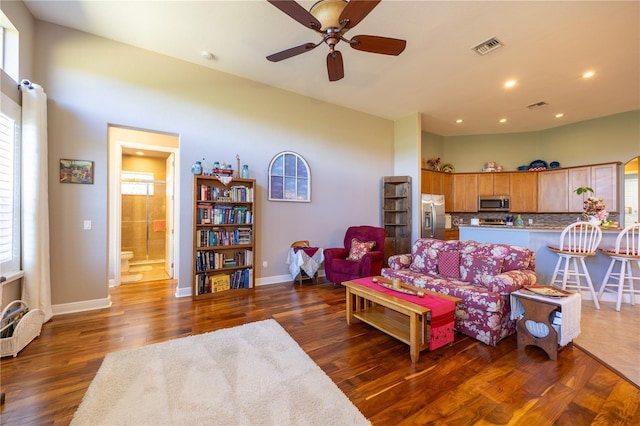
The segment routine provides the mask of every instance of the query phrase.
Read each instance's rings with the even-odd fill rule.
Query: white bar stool
[[[559,257],[551,280],[551,285],[563,289],[575,289],[579,291],[585,289],[589,290],[595,305],[596,309],[600,309],[598,298],[585,262],[585,257],[596,255],[597,248],[602,238],[602,232],[600,228],[587,222],[574,222],[566,227],[561,233],[560,238],[559,246],[548,246],[549,250],[557,253]],[[580,279],[584,277],[584,282]]]
[[[601,252],[611,257],[611,261],[602,284],[598,293],[598,299],[600,299],[604,292],[608,292],[617,293],[616,306],[616,311],[620,311],[623,293],[629,293],[631,306],[635,304],[635,294],[640,294],[640,288],[635,290],[634,281],[640,282],[640,275],[634,277],[633,270],[633,263],[637,265],[638,270],[640,270],[640,223],[636,223],[625,227],[617,236],[614,249],[600,249]],[[614,272],[614,268],[619,261],[619,272]],[[610,279],[617,279],[617,282],[609,282]],[[625,280],[628,281],[628,288],[625,288]]]

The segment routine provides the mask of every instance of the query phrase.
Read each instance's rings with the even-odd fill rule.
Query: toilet
[[[121,272],[125,272],[129,271],[129,260],[133,258],[134,254],[133,251],[121,251]]]

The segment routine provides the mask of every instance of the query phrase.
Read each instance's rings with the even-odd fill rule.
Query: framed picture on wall
[[[94,183],[94,161],[64,159],[60,159],[60,182],[63,183],[90,184]]]

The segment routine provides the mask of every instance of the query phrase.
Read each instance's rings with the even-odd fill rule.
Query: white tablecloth
[[[552,325],[558,333],[558,342],[561,346],[565,346],[569,343],[581,333],[580,323],[581,313],[581,297],[579,293],[572,294],[571,296],[554,298],[531,294],[518,291],[510,294],[511,304],[511,319],[516,320],[524,317],[524,308],[515,295],[534,300],[539,300],[549,304],[559,306],[562,313],[562,320],[560,326]]]
[[[323,248],[318,248],[317,250],[311,257],[302,249],[295,250],[293,247],[289,251],[287,258],[287,262],[291,276],[295,280],[300,273],[301,269],[310,277],[314,276],[324,260]]]

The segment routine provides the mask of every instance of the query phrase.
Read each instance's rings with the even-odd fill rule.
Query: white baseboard
[[[108,308],[113,304],[109,295],[105,299],[97,299],[78,302],[74,302],[65,304],[52,305],[52,312],[54,316],[57,315],[72,313],[87,311],[99,309]]]

